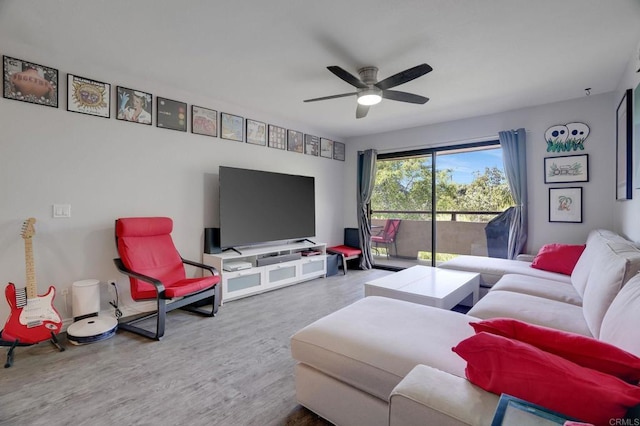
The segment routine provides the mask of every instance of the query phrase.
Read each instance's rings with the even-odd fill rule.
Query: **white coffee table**
[[[449,310],[464,300],[467,296],[472,295],[474,305],[479,299],[479,274],[467,272],[436,268],[427,266],[414,266],[393,274],[365,283],[365,296],[382,296],[440,308]]]

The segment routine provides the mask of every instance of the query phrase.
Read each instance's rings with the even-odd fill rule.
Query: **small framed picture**
[[[152,95],[142,91],[117,86],[117,110],[116,119],[126,121],[142,124],[151,125],[152,121]]]
[[[283,150],[286,149],[287,139],[287,130],[281,127],[269,124],[268,127],[268,146],[274,148]]]
[[[549,188],[549,222],[559,222],[582,223],[582,187],[568,187],[564,188]]]
[[[331,159],[333,158],[333,141],[330,140],[325,138],[321,138],[320,141],[320,156],[323,157]]]
[[[258,145],[266,146],[267,138],[266,127],[265,123],[250,119],[246,119],[246,133],[247,143]]]
[[[206,136],[217,137],[217,111],[193,105],[192,106],[191,111],[192,125],[191,129],[192,133]]]
[[[59,70],[3,55],[3,98],[10,99],[58,108],[58,72]]]
[[[240,142],[244,142],[244,138],[243,117],[221,112],[221,128],[220,137],[224,139],[232,140]]]
[[[288,138],[287,147],[288,151],[296,152],[299,153],[303,153],[304,147],[304,134],[301,132],[293,130],[288,130]]]
[[[304,153],[308,155],[318,156],[319,152],[320,138],[316,136],[305,134]]]
[[[333,158],[336,160],[345,161],[345,144],[340,142],[335,142],[334,140],[333,147]]]
[[[157,110],[156,125],[157,127],[186,132],[187,130],[187,103],[182,102],[160,97],[157,97]]]
[[[581,155],[549,157],[544,158],[545,183],[558,183],[581,182],[588,182],[588,153]]]
[[[110,118],[111,84],[101,82],[70,74],[67,74],[67,111],[93,115],[105,118]]]

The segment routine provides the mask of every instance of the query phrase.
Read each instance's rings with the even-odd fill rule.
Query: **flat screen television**
[[[315,236],[315,181],[314,177],[278,173],[221,166],[219,170],[220,245],[223,249],[275,241],[309,238]]]

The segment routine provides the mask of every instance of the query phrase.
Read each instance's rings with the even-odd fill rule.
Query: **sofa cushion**
[[[320,319],[296,333],[291,339],[291,349],[293,358],[354,387],[386,401],[394,387],[418,364],[425,364],[464,378],[464,360],[451,354],[450,348],[474,333],[468,322],[476,319],[459,313],[387,298],[370,296]]]
[[[570,275],[586,246],[584,245],[571,245],[554,243],[545,245],[541,248],[531,264],[533,268]]]
[[[497,290],[492,290],[475,305],[467,314],[483,319],[502,317],[513,318],[529,323],[545,326],[588,336],[592,336],[590,330],[585,321],[581,307],[574,305],[531,295],[509,291]]]
[[[615,376],[628,382],[637,384],[640,380],[640,358],[608,343],[589,337],[541,326],[525,323],[514,319],[504,318],[495,318],[470,324],[476,332],[487,332],[527,343],[547,352],[552,353],[582,366]]]
[[[517,274],[507,274],[492,287],[492,291],[503,290],[532,295],[575,305],[582,306],[582,299],[570,283],[564,283],[541,278]]]
[[[640,251],[634,246],[624,242],[610,242],[606,244],[608,250],[603,250],[598,256],[590,273],[585,288],[583,298],[583,305],[584,317],[593,336],[599,337],[600,329],[603,318],[611,303],[622,287],[640,268]]]
[[[515,260],[466,255],[462,255],[441,264],[437,267],[470,272],[476,272],[480,274],[480,285],[491,287],[497,282],[506,274],[520,274],[564,282],[571,282],[571,278],[563,274],[532,268],[530,262]]]
[[[580,296],[583,297],[589,274],[593,265],[597,262],[599,257],[603,251],[608,251],[607,243],[612,242],[623,244],[633,247],[633,243],[625,239],[621,236],[608,230],[597,229],[590,232],[586,241],[586,247],[575,266],[571,276],[571,282]]]
[[[609,307],[603,319],[600,331],[599,339],[612,344],[633,354],[640,357],[640,274],[636,274],[633,278],[628,281],[615,298]]]
[[[558,356],[544,351],[526,343],[487,333],[481,332],[461,342],[452,350],[467,361],[466,374],[470,381],[488,391],[498,394],[505,393],[532,402],[563,414],[596,424],[609,424],[610,418],[623,418],[628,409],[640,403],[640,387],[629,384],[617,378],[598,371],[583,367]]]

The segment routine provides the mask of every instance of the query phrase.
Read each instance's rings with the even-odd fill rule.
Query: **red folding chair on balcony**
[[[390,245],[391,247],[392,243],[395,249],[395,253],[397,254],[397,249],[396,238],[399,227],[401,220],[399,219],[388,219],[385,224],[385,227],[380,235],[376,235],[371,237],[371,241],[375,246],[376,251],[382,244],[386,250],[387,260],[389,257]]]

